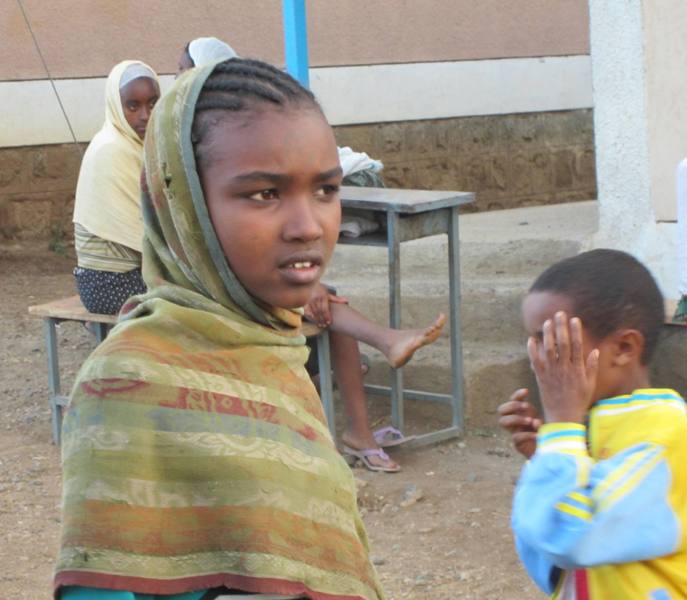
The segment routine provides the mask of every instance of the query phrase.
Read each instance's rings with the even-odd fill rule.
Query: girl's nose
[[[318,214],[316,210],[316,201],[314,201],[311,194],[303,194],[296,197],[289,198],[287,202],[284,203],[286,214],[283,230],[283,236],[286,241],[294,241],[311,242],[320,239],[323,233],[323,230],[318,218]]]

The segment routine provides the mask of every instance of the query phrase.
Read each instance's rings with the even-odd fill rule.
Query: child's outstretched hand
[[[330,293],[327,287],[321,284],[317,284],[304,310],[306,318],[321,328],[325,328],[331,325],[331,313],[329,305],[330,302],[344,304],[348,303],[347,299]]]
[[[539,341],[532,337],[528,340],[527,349],[537,381],[546,422],[573,422],[582,423],[588,409],[592,403],[598,368],[599,351],[595,349],[587,357],[583,357],[583,337],[582,324],[579,318],[570,318],[562,311],[555,313],[554,320],[549,319],[544,322],[542,340]]]
[[[512,394],[509,400],[498,407],[499,421],[499,426],[511,433],[511,439],[516,450],[529,459],[534,453],[536,449],[536,438],[537,432],[542,422],[536,410],[530,403],[526,401],[529,393],[527,389],[523,388],[516,391]]]

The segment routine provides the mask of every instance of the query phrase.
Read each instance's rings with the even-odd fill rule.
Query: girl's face
[[[140,77],[131,81],[120,90],[120,94],[124,115],[127,121],[141,139],[143,139],[151,113],[160,95],[159,89],[155,81],[147,77]]]
[[[215,125],[202,145],[199,174],[212,223],[231,269],[249,292],[256,298],[271,306],[293,308],[304,306],[324,271],[338,237],[340,220],[340,205],[338,191],[342,177],[336,145],[331,128],[318,110],[310,108],[285,109],[263,108],[226,118]]]

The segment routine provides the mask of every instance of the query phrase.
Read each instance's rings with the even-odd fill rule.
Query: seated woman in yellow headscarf
[[[143,151],[143,140],[151,112],[160,95],[157,75],[149,66],[139,61],[123,61],[113,68],[107,79],[105,123],[90,143],[83,159],[77,185],[74,215],[77,267],[74,272],[80,297],[85,306],[90,312],[102,314],[116,314],[128,297],[147,291],[141,275],[141,256],[143,236],[143,226],[140,208],[140,180]]]

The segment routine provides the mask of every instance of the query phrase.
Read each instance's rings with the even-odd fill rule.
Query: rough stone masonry
[[[385,163],[384,177],[389,187],[476,191],[476,202],[466,210],[479,211],[520,207],[592,199],[596,197],[596,184],[592,110],[576,110],[555,112],[483,116],[341,126],[334,128],[338,143],[367,153]],[[52,240],[72,237],[73,200],[82,152],[87,145],[61,144],[57,145],[0,148],[0,240]]]

